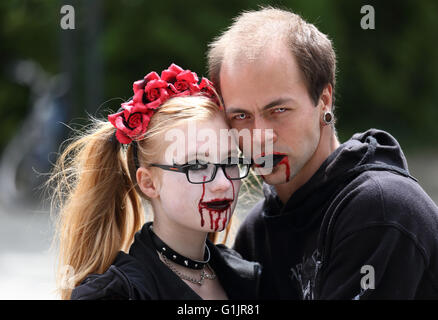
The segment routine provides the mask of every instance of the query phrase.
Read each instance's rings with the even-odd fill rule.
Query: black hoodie
[[[332,153],[311,178],[292,195],[284,206],[281,202],[273,187],[265,184],[264,189],[265,198],[254,207],[241,226],[233,247],[246,259],[260,262],[263,267],[261,286],[262,298],[269,299],[417,299],[438,298],[438,208],[408,171],[406,160],[397,141],[388,133],[373,128],[363,133],[356,134]]]

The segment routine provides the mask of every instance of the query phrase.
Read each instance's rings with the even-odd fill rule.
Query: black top
[[[169,300],[193,300],[202,299],[193,290],[161,261],[153,245],[148,229],[152,222],[148,222],[136,235],[134,242],[131,246],[128,254],[119,252],[114,262],[105,273],[90,275],[78,286],[72,292],[71,299],[116,299]],[[214,245],[207,239],[207,245],[210,249],[211,257],[209,264],[215,272],[229,299],[257,299],[261,269],[259,264],[244,260],[234,250],[227,248],[223,245]]]
[[[406,160],[397,141],[387,133],[373,128],[364,133],[356,134],[331,154],[312,177],[291,196],[284,206],[272,186],[264,185],[265,198],[253,208],[238,231],[234,247],[246,259],[260,262],[263,267],[261,283],[261,294],[264,299],[409,299],[438,298],[438,208],[413,177],[409,174]]]

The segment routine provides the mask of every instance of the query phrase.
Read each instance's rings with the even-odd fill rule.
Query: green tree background
[[[438,135],[436,124],[438,117],[438,47],[436,43],[438,28],[438,1],[326,1],[322,0],[260,1],[143,1],[137,0],[105,1],[93,9],[94,1],[25,1],[13,0],[0,2],[0,59],[2,63],[0,74],[0,151],[4,148],[30,109],[29,89],[12,81],[8,75],[8,67],[18,59],[33,59],[51,74],[61,73],[66,65],[74,71],[73,86],[70,93],[72,121],[85,121],[86,112],[102,117],[108,109],[117,110],[120,100],[131,97],[131,83],[151,70],[161,70],[173,62],[190,69],[201,75],[207,75],[206,56],[207,44],[230,24],[233,17],[243,10],[255,9],[260,5],[270,5],[291,9],[313,23],[333,40],[338,60],[336,98],[339,136],[343,142],[354,133],[373,127],[387,130],[397,138],[404,149],[436,148]],[[61,30],[60,25],[60,9],[63,4],[70,4],[75,8],[76,30]],[[360,23],[362,16],[360,8],[367,3],[375,8],[375,30],[361,30]],[[63,61],[62,40],[68,37],[74,46],[70,53],[74,58],[74,66]],[[94,21],[99,23],[94,39],[89,37]],[[94,78],[92,66],[97,66],[101,76]],[[98,55],[90,60],[90,50]]]

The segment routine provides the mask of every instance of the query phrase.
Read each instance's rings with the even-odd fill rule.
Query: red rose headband
[[[151,118],[158,108],[167,100],[172,97],[188,96],[198,94],[202,94],[218,102],[216,94],[214,90],[212,82],[203,77],[199,84],[197,74],[189,70],[185,70],[172,63],[169,68],[162,71],[160,76],[155,72],[151,72],[145,76],[143,80],[139,80],[133,83],[134,97],[129,101],[121,104],[121,108],[114,114],[108,115],[108,120],[116,129],[115,135],[118,141],[122,144],[128,144],[141,138],[146,132]]]

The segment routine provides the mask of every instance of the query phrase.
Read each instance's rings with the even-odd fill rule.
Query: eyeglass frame
[[[215,166],[214,170],[211,176],[211,180],[199,182],[194,182],[190,181],[189,176],[189,166],[196,164],[197,163],[189,163],[182,165],[173,164],[175,165],[153,164],[148,165],[152,167],[157,167],[161,169],[173,172],[184,173],[186,174],[186,177],[189,183],[194,184],[204,184],[213,181],[215,178],[217,173],[218,167],[221,167],[225,176],[229,180],[240,180],[246,178],[248,175],[253,162],[245,163],[243,162],[247,159],[241,158],[236,158],[240,161],[237,163],[231,163],[236,165],[243,164],[247,166],[247,171],[245,176],[237,178],[230,178],[227,174],[224,167],[231,164],[225,163],[209,163],[207,162],[199,164],[211,164]]]

